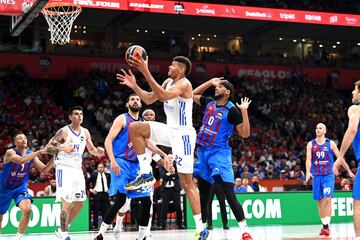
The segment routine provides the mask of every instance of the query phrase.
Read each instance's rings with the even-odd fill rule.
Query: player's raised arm
[[[36,151],[26,155],[22,156],[18,155],[14,149],[8,149],[5,154],[4,159],[4,163],[13,162],[20,165],[28,162],[41,154],[45,154],[46,153],[46,149]]]
[[[131,70],[129,69],[127,73],[124,69],[121,69],[121,73],[116,74],[116,79],[119,80],[120,84],[125,85],[133,90],[140,98],[145,104],[149,105],[153,103],[158,100],[158,99],[154,92],[150,92],[146,91],[139,87],[136,81],[136,79]]]
[[[219,83],[220,85],[221,80],[223,80],[223,77],[217,78],[219,77],[215,77],[202,84],[196,88],[193,92],[193,99],[196,104],[201,105],[200,99],[202,95],[207,89],[211,87],[216,87]]]
[[[113,150],[113,146],[112,144],[114,140],[121,130],[125,125],[125,116],[126,115],[122,114],[115,119],[113,123],[105,140],[105,143],[104,143],[107,154],[111,162],[111,167],[115,175],[119,175],[120,173],[120,168],[116,161]]]
[[[237,108],[238,108],[241,113],[243,121],[241,124],[236,125],[236,129],[238,133],[241,136],[245,138],[249,137],[250,135],[250,123],[248,115],[248,108],[251,102],[251,101],[249,98],[245,97],[246,98],[241,98],[241,104],[236,103]]]
[[[85,129],[86,143],[86,147],[90,154],[94,155],[95,156],[100,157],[104,155],[105,153],[104,149],[101,147],[95,147],[92,141],[90,131],[89,133],[88,129]]]

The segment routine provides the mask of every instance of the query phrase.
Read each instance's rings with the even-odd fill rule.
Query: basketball
[[[125,54],[125,58],[128,64],[132,66],[131,60],[133,59],[131,58],[135,58],[139,59],[140,55],[145,61],[147,57],[147,54],[144,48],[138,45],[134,45],[130,47],[129,47],[126,52]]]

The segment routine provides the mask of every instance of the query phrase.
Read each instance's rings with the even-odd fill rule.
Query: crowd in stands
[[[230,0],[226,1],[218,0],[186,0],[184,1],[193,2],[211,3],[220,4],[227,4],[249,6],[272,8],[303,10],[333,12],[356,13],[360,13],[360,0],[345,0],[341,1],[333,0],[319,0],[315,1],[307,0],[300,1],[284,0]]]
[[[324,81],[319,82],[299,72],[294,71],[291,80],[277,80],[240,78],[230,75],[225,71],[222,75],[235,85],[235,94],[234,101],[238,101],[241,97],[246,96],[253,100],[250,109],[251,135],[247,140],[235,135],[230,140],[233,151],[233,169],[236,178],[250,179],[254,176],[260,179],[288,179],[297,179],[301,181],[305,179],[305,154],[306,142],[315,137],[315,127],[318,122],[324,122],[327,126],[327,137],[333,140],[339,145],[347,125],[346,109],[351,104],[349,91],[344,93],[332,87],[331,83]],[[22,131],[27,135],[30,149],[42,148],[58,129],[67,123],[67,110],[70,105],[81,105],[85,107],[85,118],[84,126],[89,128],[94,138],[98,132],[95,143],[102,144],[113,121],[117,115],[126,111],[124,102],[130,91],[116,81],[114,73],[97,70],[86,72],[79,69],[69,69],[67,79],[62,81],[32,79],[28,77],[25,70],[20,66],[13,68],[1,69],[0,74],[0,123],[2,127],[0,131],[0,153],[2,157],[5,149],[11,146],[11,137],[18,131]],[[95,170],[99,161],[104,162],[105,172],[109,172],[110,166],[107,156],[99,159],[85,152],[83,164],[84,173],[88,178]],[[50,174],[40,174],[33,168],[30,177],[30,182],[46,182],[54,176]],[[161,102],[150,106],[156,111],[158,121],[166,121]],[[351,168],[355,173],[357,167],[350,150],[347,160]],[[194,114],[194,125],[198,129],[201,123],[202,114]],[[166,77],[154,72],[155,79],[161,81]],[[146,88],[145,81],[138,76],[139,83]],[[192,79],[194,86],[199,84],[200,79]],[[194,112],[198,113],[203,111],[199,107],[195,107]],[[213,95],[211,90],[205,94]],[[49,160],[44,156],[44,161]]]

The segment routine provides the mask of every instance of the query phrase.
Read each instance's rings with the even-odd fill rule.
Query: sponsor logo
[[[306,14],[305,16],[305,20],[312,21],[319,21],[317,22],[322,21],[322,17],[319,15],[314,15]]]
[[[74,0],[74,4],[79,4],[84,6],[95,7],[101,7],[116,8],[120,8],[120,3],[118,2],[99,1],[85,0]]]
[[[208,14],[215,15],[216,13],[215,9],[209,9],[209,6],[208,5],[204,5],[203,8],[196,8],[196,14]]]
[[[257,12],[259,11],[253,12],[249,11],[245,11],[245,16],[251,17],[255,17],[270,18],[272,17],[272,13],[268,12]]]
[[[223,113],[224,112],[218,112],[216,116],[216,118],[221,119],[222,119]]]
[[[246,76],[258,78],[278,79],[287,79],[291,77],[291,72],[288,70],[282,70],[258,69],[239,69],[238,71],[238,75],[239,77]]]
[[[329,18],[330,23],[334,23],[338,22],[338,16],[336,15],[332,16]]]
[[[230,8],[226,7],[225,12],[226,10],[226,13],[232,14],[236,14],[236,10],[234,8]]]
[[[44,72],[48,71],[48,69],[52,64],[52,62],[50,58],[46,56],[40,56],[39,60],[39,64],[43,72],[44,70]]]
[[[184,5],[183,4],[179,2],[180,3],[175,3],[174,8],[174,10],[175,12],[180,14],[184,12],[185,10]]]
[[[357,18],[353,17],[345,17],[345,19],[346,23],[351,24],[356,24],[357,22]]]
[[[281,19],[290,20],[295,20],[296,17],[295,14],[281,13],[280,12],[280,17]]]
[[[15,0],[0,0],[0,4],[13,5],[17,4],[16,3]]]
[[[162,4],[154,4],[142,3],[130,2],[129,5],[129,7],[139,8],[152,9],[164,9],[164,5]]]

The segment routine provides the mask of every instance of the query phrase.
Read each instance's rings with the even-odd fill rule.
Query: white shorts
[[[58,165],[56,168],[56,202],[61,202],[62,199],[69,203],[73,202],[84,201],[86,200],[86,189],[85,180],[82,169],[62,165]]]
[[[196,140],[196,132],[194,128],[188,129],[176,129],[162,123],[153,121],[148,122],[151,131],[150,136],[150,140],[157,145],[167,146],[172,148],[172,154],[176,163],[178,172],[188,174],[193,173],[194,157],[194,152]]]

